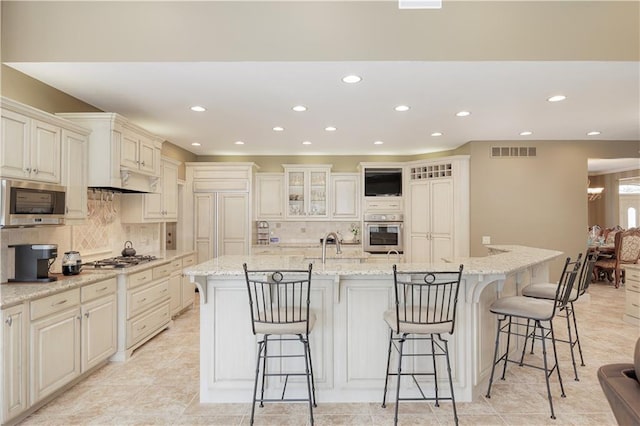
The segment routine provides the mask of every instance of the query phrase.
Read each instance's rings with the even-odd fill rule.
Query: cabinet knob
[[[33,172],[36,174],[38,174],[38,169],[33,169]]]
[[[91,317],[90,316],[90,312],[87,312],[83,315],[87,318]]]
[[[31,169],[30,168],[26,168],[24,169],[26,173],[30,173],[31,171]]]
[[[12,326],[12,317],[8,317],[5,322],[7,322],[5,323],[9,326]]]
[[[145,166],[145,161],[142,161],[140,164],[143,166]]]

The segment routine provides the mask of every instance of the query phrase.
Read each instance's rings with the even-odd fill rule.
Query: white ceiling
[[[10,63],[6,64],[105,111],[120,113],[145,128],[198,155],[408,155],[448,150],[473,140],[640,140],[640,68],[638,62],[441,62],[261,62],[65,63]],[[357,74],[363,79],[359,84],[345,84],[340,79],[347,74]],[[550,103],[546,98],[557,93],[568,96],[564,102]],[[290,109],[297,104],[308,106],[307,112],[297,113]],[[192,105],[206,106],[207,112],[196,113],[189,110]],[[412,108],[404,113],[393,111],[400,103]],[[468,118],[454,116],[460,110],[472,111]],[[601,136],[587,137],[586,133],[593,130],[602,131]],[[273,126],[284,126],[285,132],[273,132]],[[336,132],[325,132],[325,126],[337,126]],[[518,136],[524,130],[533,131],[531,136]],[[432,137],[431,132],[442,132],[444,136]],[[372,145],[375,140],[385,141],[383,145]],[[192,141],[202,143],[200,147],[191,146]],[[243,146],[234,145],[239,140],[246,142]],[[304,140],[312,141],[311,145],[301,145]]]

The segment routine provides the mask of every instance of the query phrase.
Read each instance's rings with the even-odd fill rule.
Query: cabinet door
[[[117,351],[117,303],[115,293],[82,305],[82,357],[81,364],[83,372],[97,365],[111,356]]]
[[[121,156],[120,161],[121,167],[126,167],[130,169],[139,169],[139,141],[138,136],[130,132],[126,131],[122,134],[120,154]]]
[[[34,403],[55,391],[78,376],[81,370],[80,355],[80,308],[74,308],[44,318],[31,323],[30,330],[30,402]]]
[[[2,143],[0,143],[0,173],[2,177],[12,178],[29,178],[30,170],[30,119],[24,115],[2,109],[1,130]]]
[[[307,185],[307,179],[308,177],[304,170],[291,170],[285,172],[286,195],[287,199],[287,205],[286,218],[304,218],[306,214],[306,209]]]
[[[329,200],[328,196],[329,188],[329,172],[324,170],[310,170],[309,172],[307,196],[308,201],[306,209],[307,215],[308,217],[319,218],[324,218],[328,217],[329,205]]]
[[[248,254],[249,241],[248,228],[249,218],[248,203],[248,193],[218,193],[218,207],[217,211],[218,215],[218,252],[215,256],[230,255],[244,255]]]
[[[162,184],[162,198],[163,216],[166,220],[177,219],[178,213],[178,166],[167,161],[163,161],[161,174]]]
[[[1,423],[5,424],[7,420],[19,414],[28,407],[27,398],[27,327],[28,321],[23,304],[2,310],[2,374],[1,372],[3,390]]]
[[[453,183],[451,179],[441,179],[430,182],[430,220],[432,248],[432,261],[436,261],[453,256],[453,221],[455,212],[453,210]]]
[[[169,277],[169,284],[170,306],[170,311],[172,316],[178,313],[182,308],[182,291],[181,287],[182,279],[181,273],[180,275],[173,275]]]
[[[31,178],[40,181],[59,183],[61,175],[60,171],[61,167],[60,157],[61,147],[61,129],[56,126],[36,120],[32,120],[31,141]]]
[[[64,129],[62,130],[63,148],[62,153],[63,163],[62,184],[67,187],[66,200],[66,219],[86,219],[87,215],[87,171],[88,139],[84,136]]]
[[[182,274],[182,307],[183,309],[193,305],[195,300],[195,284],[191,283],[188,276]],[[191,255],[186,257],[182,259],[182,265],[183,269],[191,266],[195,264],[195,256]]]
[[[160,166],[158,162],[159,160],[156,156],[156,149],[152,141],[144,139],[140,139],[139,146],[139,151],[138,155],[139,161],[139,170],[147,173],[157,175],[159,171]]]
[[[198,263],[202,263],[215,257],[214,245],[215,229],[215,194],[211,193],[198,193],[194,195],[194,224],[195,248],[197,252]]]
[[[271,174],[263,173],[256,175],[256,219],[261,220],[276,219],[281,221],[284,217],[284,202],[283,198],[284,190],[284,174]]]
[[[347,219],[360,220],[360,214],[359,174],[353,173],[346,173],[342,174],[331,174],[332,209],[331,210],[332,218],[339,219]]]

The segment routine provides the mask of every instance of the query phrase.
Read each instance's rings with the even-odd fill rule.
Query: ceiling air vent
[[[502,158],[525,157],[535,157],[537,153],[536,152],[536,147],[491,147],[491,158]]]

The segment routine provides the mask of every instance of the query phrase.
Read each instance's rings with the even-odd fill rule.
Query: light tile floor
[[[22,424],[31,425],[249,425],[250,404],[200,404],[198,397],[199,365],[198,357],[199,313],[197,306],[175,319],[173,326],[135,352],[130,360],[124,363],[110,363],[26,419]],[[615,420],[599,385],[596,375],[597,368],[605,363],[631,362],[634,344],[640,333],[640,328],[623,322],[624,288],[616,289],[604,282],[591,285],[590,300],[582,300],[576,306],[586,366],[579,368],[580,381],[573,381],[568,345],[559,344],[559,353],[567,397],[560,399],[557,383],[552,388],[557,415],[557,420],[550,420],[543,373],[511,364],[505,381],[496,380],[490,400],[482,396],[472,403],[457,403],[460,425],[616,425]],[[313,415],[318,425],[393,425],[393,403],[383,410],[378,403],[319,404]],[[400,425],[439,425],[454,424],[449,403],[442,403],[439,408],[430,403],[403,403],[400,408]],[[308,425],[307,407],[303,404],[268,404],[256,410],[256,425]],[[564,324],[558,320],[555,329],[562,335]]]

